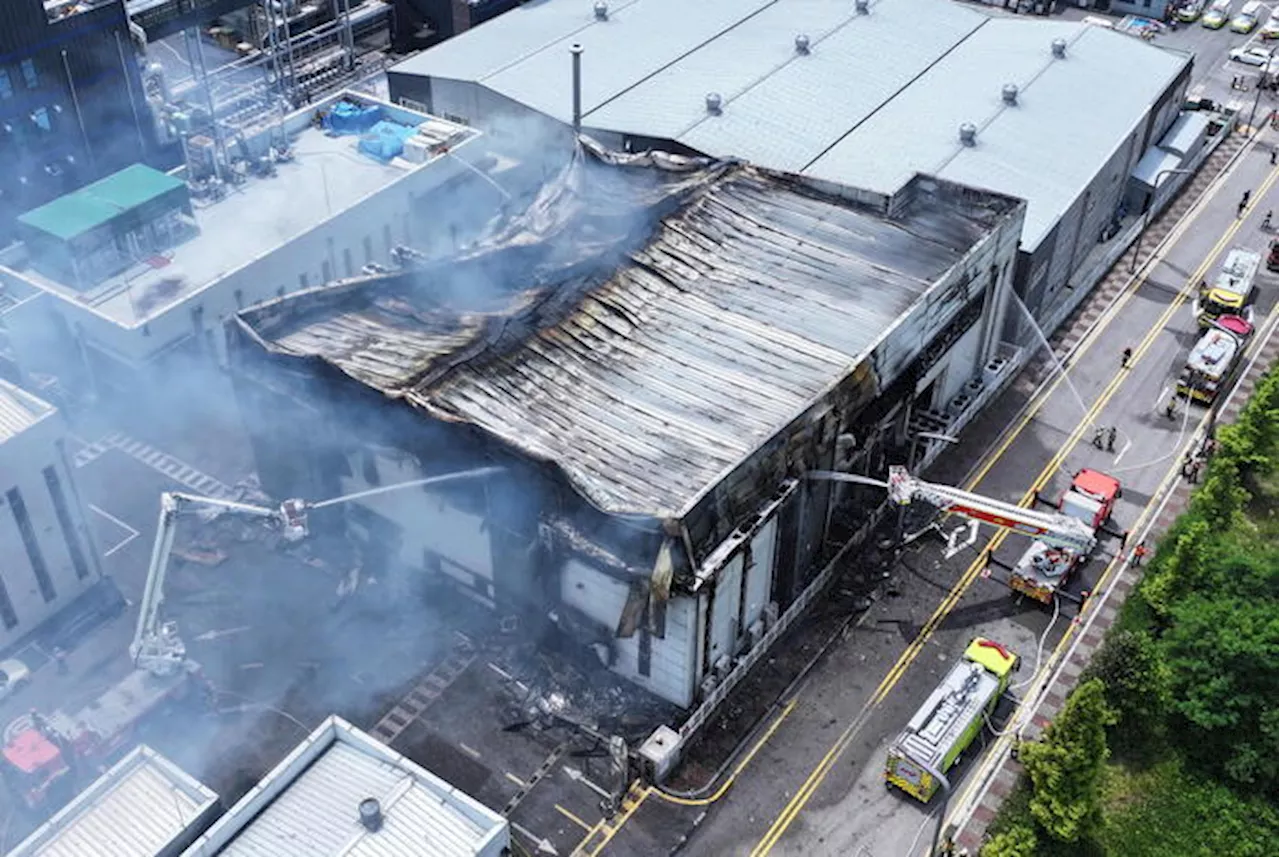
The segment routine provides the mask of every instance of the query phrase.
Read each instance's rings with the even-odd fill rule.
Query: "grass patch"
[[[1237,792],[1185,769],[1175,757],[1138,772],[1122,766],[1110,766],[1107,780],[1105,820],[1096,834],[1104,854],[1119,857],[1260,857],[1276,854],[1277,823],[1275,814],[1262,799],[1240,797]]]

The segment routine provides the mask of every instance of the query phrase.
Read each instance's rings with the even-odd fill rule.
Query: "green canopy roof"
[[[64,240],[70,240],[109,221],[113,218],[184,185],[183,181],[142,164],[135,164],[28,212],[18,218],[21,223]]]

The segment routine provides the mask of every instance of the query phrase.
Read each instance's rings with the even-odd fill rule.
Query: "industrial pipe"
[[[581,62],[582,48],[580,44],[571,45],[572,64],[572,125],[575,136],[580,133],[582,116],[581,107]]]

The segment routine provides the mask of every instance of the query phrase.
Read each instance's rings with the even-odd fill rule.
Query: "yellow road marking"
[[[592,831],[593,829],[592,825],[587,824],[584,820],[569,810],[557,803],[553,807],[565,817],[585,830]]]
[[[706,798],[695,799],[683,798],[669,794],[659,789],[652,790],[654,795],[669,802],[686,806],[705,806],[716,802],[726,793],[741,772],[751,761],[757,753],[771,738],[798,703],[798,697],[793,697],[775,719],[768,729],[752,747],[714,794]]]
[[[645,787],[640,793],[638,797],[634,799],[630,806],[626,806],[626,798],[624,804],[625,809],[621,817],[615,825],[604,825],[605,836],[590,854],[590,857],[596,857],[639,808],[653,791],[653,787]],[[632,784],[632,790],[634,790],[639,780]]]
[[[824,756],[752,852],[752,857],[765,857],[827,776],[837,757],[845,750],[871,710],[885,698],[915,659],[944,617],[951,611],[981,570],[983,555],[997,549],[1008,535],[1008,530],[1002,530],[990,539],[987,544],[882,681],[872,696]],[[1263,183],[1264,192],[1253,197],[1243,216],[1234,221],[1134,350],[1129,366],[1136,366],[1176,311],[1180,308],[1206,271],[1252,212],[1276,177],[1278,171],[1273,169]],[[1095,417],[1111,399],[1130,370],[1123,369],[1117,372],[1020,500],[1018,505],[1026,505],[1043,486],[1074,448]],[[978,477],[985,474],[995,462],[994,457]],[[997,453],[1001,456],[1011,443],[1011,438]],[[1029,414],[1022,426],[1031,419]]]
[[[1160,507],[1155,500],[1162,499],[1180,469],[1180,462],[1175,455],[1158,488],[1151,497],[1131,531],[1136,533],[1148,525],[1150,516]],[[1079,630],[1079,626],[1072,622],[1049,658],[1045,659],[1043,667],[1030,684],[1033,688],[1040,687],[1048,677],[1048,672],[1059,660]],[[950,802],[950,806],[965,807],[972,793],[982,778],[971,775],[966,781],[964,789],[957,798]],[[1095,587],[1095,591],[1104,591],[1113,573],[1118,568],[1117,561],[1125,558],[1122,551],[1111,560]],[[1003,747],[1012,740],[1008,733],[997,736],[997,743],[986,755],[986,759],[998,759],[1003,751]],[[1276,305],[1258,331],[1269,331],[1280,310],[1280,304]],[[1253,357],[1266,344],[1266,337],[1259,336],[1253,344],[1249,358]],[[1207,410],[1201,417],[1192,436],[1203,430],[1208,422],[1211,411]],[[1010,720],[1015,720],[1022,712],[1022,707],[1034,701],[1029,697],[1022,701]]]

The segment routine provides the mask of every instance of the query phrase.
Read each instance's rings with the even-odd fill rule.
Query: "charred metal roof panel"
[[[336,716],[331,716],[188,850],[184,857],[240,857],[490,857],[496,857],[508,843],[507,822],[499,815]],[[370,797],[378,802],[381,826],[371,830],[361,822],[359,804]]]
[[[152,857],[173,853],[201,831],[193,827],[207,823],[209,815],[216,811],[217,795],[146,745],[137,747],[13,850],[7,857]]]
[[[991,208],[925,196],[894,219],[810,189],[796,179],[738,165],[717,171],[673,213],[664,216],[629,258],[594,277],[562,281],[540,299],[567,302],[566,311],[544,324],[460,318],[453,327],[436,325],[431,314],[413,310],[408,292],[394,298],[402,305],[391,315],[377,281],[343,287],[348,299],[332,298],[323,309],[307,306],[309,300],[325,301],[323,291],[280,299],[238,316],[268,348],[297,356],[319,356],[351,375],[440,417],[477,426],[527,455],[557,464],[577,490],[603,510],[677,517],[709,486],[799,416],[832,385],[866,368],[861,362],[902,316],[1017,204],[1004,196]],[[524,329],[504,347],[475,348],[475,331]],[[468,355],[443,368],[429,365],[459,340],[467,340]]]
[[[54,408],[50,405],[5,380],[0,379],[0,442],[16,436],[54,412]]]

